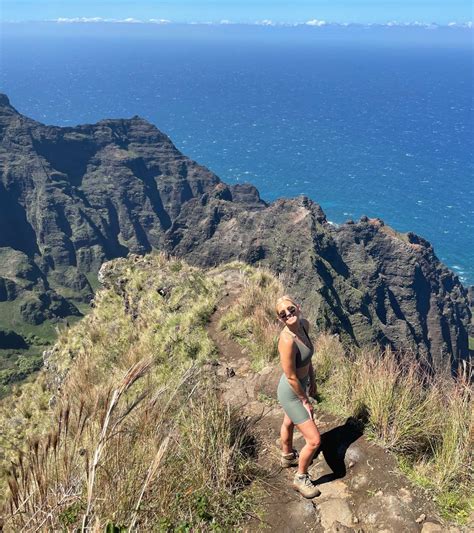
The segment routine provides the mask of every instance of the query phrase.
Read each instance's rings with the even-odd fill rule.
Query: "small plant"
[[[181,261],[177,260],[170,264],[170,268],[171,272],[176,273],[180,272],[182,270],[183,266]]]
[[[267,405],[270,406],[276,405],[279,402],[273,398],[262,392],[259,392],[257,396],[258,401]]]
[[[75,502],[67,507],[61,512],[59,513],[58,518],[60,524],[67,528],[75,524],[84,511],[84,508],[82,502]],[[109,527],[109,525],[106,526]]]

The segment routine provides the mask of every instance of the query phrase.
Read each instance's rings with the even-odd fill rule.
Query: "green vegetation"
[[[29,350],[18,351],[10,350],[2,350],[3,354],[0,360],[0,399],[11,393],[13,385],[28,378],[32,378],[33,373],[39,370],[43,363],[42,357],[34,348]]]
[[[469,337],[469,349],[470,351],[474,351],[474,337]]]
[[[250,423],[220,403],[210,363],[215,356],[215,349],[206,332],[205,325],[216,304],[222,285],[219,274],[209,275],[180,261],[169,260],[159,254],[118,260],[109,264],[106,287],[97,293],[91,313],[68,331],[62,331],[47,358],[48,371],[43,370],[35,381],[16,388],[7,402],[0,403],[0,421],[5,430],[0,436],[4,467],[8,472],[8,500],[5,507],[6,528],[10,530],[71,530],[85,526],[108,531],[127,531],[136,528],[143,531],[235,531],[250,509],[255,513],[255,489],[247,486],[257,474],[252,460],[253,442]],[[61,387],[50,402],[51,392],[59,383]],[[16,466],[6,469],[9,458],[13,458]]]
[[[22,381],[39,368],[44,349],[56,340],[58,329],[75,323],[80,317],[74,307],[64,300],[63,296],[69,299],[79,307],[82,312],[90,310],[87,301],[90,292],[88,288],[79,291],[66,287],[77,282],[74,269],[57,269],[46,283],[37,265],[25,253],[3,246],[0,251],[0,398],[11,390],[11,385]],[[89,275],[90,282],[97,286],[97,276]]]
[[[98,290],[100,287],[100,285],[97,274],[93,273],[87,273],[85,274],[90,285],[94,292]]]
[[[470,376],[462,376],[457,381],[446,375],[428,376],[412,354],[396,354],[389,350],[382,352],[378,348],[349,349],[339,341],[339,337],[324,333],[319,335],[315,343],[316,351],[313,361],[317,378],[320,408],[342,417],[355,416],[364,422],[366,435],[397,455],[403,471],[418,485],[430,489],[444,517],[463,523],[474,508],[474,474],[471,436],[474,429],[473,389],[470,385]],[[276,356],[276,340],[279,332],[274,317],[274,301],[284,292],[270,272],[257,272],[248,274],[248,284],[237,302],[221,319],[221,328],[242,345],[248,347],[258,366]]]
[[[54,320],[46,320],[39,325],[29,324],[20,316],[19,309],[24,300],[20,299],[12,302],[0,302],[0,331],[14,330],[17,335],[21,336],[26,344],[25,348],[0,349],[0,398],[7,396],[11,391],[14,384],[19,383],[28,378],[33,379],[33,374],[42,367],[42,352],[53,344],[60,330],[67,328],[66,324],[72,325],[78,321],[80,317],[72,316],[64,320],[58,319]],[[90,305],[85,303],[82,312],[88,311]]]
[[[23,338],[28,347],[24,349],[20,348],[0,349],[0,398],[6,396],[11,390],[13,384],[20,382],[27,378],[41,367],[42,363],[42,351],[53,342],[56,335],[53,324],[48,321],[38,326],[28,324],[19,318],[18,307],[18,302],[0,302],[0,330],[13,330]]]

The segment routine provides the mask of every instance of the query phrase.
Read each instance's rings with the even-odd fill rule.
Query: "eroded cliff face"
[[[74,303],[88,302],[93,293],[88,274],[97,272],[104,260],[126,255],[130,252],[143,253],[162,248],[164,236],[186,201],[220,183],[216,175],[182,155],[167,137],[146,121],[137,117],[127,120],[104,120],[95,125],[86,125],[75,128],[48,127],[21,115],[11,105],[4,94],[0,99],[0,248],[3,265],[0,269],[0,301],[22,301],[14,309],[14,321],[23,320],[37,324],[49,319],[60,319],[72,314],[80,314]],[[22,283],[24,269],[32,271],[27,276],[29,283]],[[62,295],[66,296],[70,303],[65,302]]]
[[[236,258],[251,263],[261,263],[282,275],[285,283],[303,302],[310,316],[321,328],[332,330],[358,345],[377,342],[398,349],[410,350],[426,360],[427,364],[436,369],[447,366],[455,369],[460,359],[467,359],[467,328],[470,318],[466,291],[455,275],[438,260],[430,244],[412,233],[401,234],[384,225],[383,221],[364,217],[356,224],[350,223],[337,226],[328,222],[320,206],[305,197],[277,201],[266,207],[249,209],[237,204],[211,197],[191,201],[184,208],[176,224],[168,233],[173,244],[173,252],[201,265],[212,265]]]
[[[466,292],[456,276],[438,261],[430,244],[414,234],[399,234],[378,220],[365,218],[355,224],[331,225],[317,204],[305,197],[279,200],[267,206],[251,184],[227,186],[213,173],[182,155],[165,135],[143,119],[105,120],[96,124],[65,128],[44,126],[19,114],[4,95],[0,100],[0,247],[21,252],[39,273],[44,286],[36,284],[39,293],[49,288],[59,295],[88,299],[92,292],[87,275],[96,273],[103,261],[130,253],[145,253],[155,249],[164,250],[201,266],[209,266],[234,259],[263,264],[284,276],[285,283],[302,300],[309,315],[320,327],[329,328],[359,344],[378,342],[400,349],[411,349],[434,367],[451,366],[468,357],[467,332],[470,316]],[[4,275],[0,281],[0,294],[12,294],[11,278]]]

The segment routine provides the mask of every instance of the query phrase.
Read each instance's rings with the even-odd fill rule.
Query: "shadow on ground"
[[[327,464],[331,469],[333,473],[323,475],[315,481],[316,485],[330,482],[336,479],[343,478],[346,474],[345,456],[349,446],[360,438],[363,434],[364,427],[366,423],[366,418],[362,416],[357,418],[351,417],[346,420],[344,424],[336,427],[326,432],[321,435],[321,444],[316,456],[322,453]]]

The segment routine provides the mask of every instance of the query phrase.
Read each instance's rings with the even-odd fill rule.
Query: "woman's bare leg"
[[[293,437],[294,425],[290,418],[285,414],[282,424],[280,432],[282,453],[287,454],[292,453],[293,447]]]
[[[301,424],[297,425],[298,430],[301,432],[306,442],[300,453],[299,457],[298,474],[306,474],[314,454],[321,444],[321,437],[318,429],[313,420],[309,419]]]

